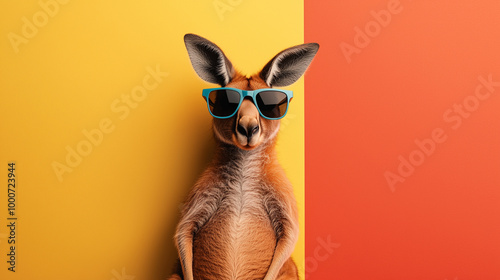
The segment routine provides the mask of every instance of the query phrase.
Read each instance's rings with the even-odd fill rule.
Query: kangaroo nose
[[[239,133],[245,136],[249,139],[256,133],[259,131],[259,126],[255,124],[250,124],[247,126],[246,127],[240,124],[239,123],[237,129]]]
[[[235,135],[237,143],[242,147],[253,147],[257,146],[260,142],[262,137],[260,137],[262,133],[260,126],[259,119],[259,114],[258,110],[251,100],[244,100],[240,106],[235,127]]]

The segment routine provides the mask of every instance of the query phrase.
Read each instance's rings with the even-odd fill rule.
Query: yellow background
[[[213,142],[210,127],[211,119],[201,96],[201,89],[215,86],[199,80],[191,66],[182,40],[185,33],[199,34],[218,44],[237,68],[249,74],[259,71],[275,54],[283,49],[303,42],[303,1],[230,0],[212,1],[69,1],[65,4],[48,0],[36,1],[3,1],[0,7],[0,129],[0,172],[4,181],[0,185],[0,279],[93,279],[118,279],[122,276],[134,276],[136,280],[165,278],[170,274],[176,254],[172,239],[181,204],[193,184],[212,156]],[[290,88],[295,96],[288,115],[283,121],[278,146],[280,160],[295,188],[300,211],[301,233],[299,242],[293,255],[303,275],[304,251],[304,149],[303,78]],[[17,261],[15,273],[7,271],[7,194],[7,165],[8,161],[16,161],[17,187]],[[66,164],[67,148],[75,149],[86,138],[82,132],[96,130],[102,120],[109,120],[114,130],[103,135],[102,141],[59,181],[52,166],[54,162]],[[148,76],[148,67],[170,73],[125,117],[112,110],[110,105],[126,96]],[[41,24],[24,43],[14,47],[9,36],[23,36],[24,19]],[[43,17],[44,9],[39,3],[52,3],[52,16]],[[222,8],[225,3],[227,10],[217,12],[215,4]]]

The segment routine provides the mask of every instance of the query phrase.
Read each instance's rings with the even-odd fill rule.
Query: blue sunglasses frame
[[[207,103],[208,110],[213,117],[221,119],[225,119],[233,117],[238,111],[241,105],[243,100],[247,97],[251,97],[253,102],[258,110],[260,115],[261,116],[266,119],[275,120],[281,119],[287,114],[289,105],[293,97],[293,91],[280,89],[268,88],[260,89],[252,91],[248,91],[235,88],[223,87],[215,88],[203,89],[202,95]],[[217,90],[232,90],[238,92],[240,96],[239,104],[235,110],[231,115],[222,117],[214,115],[210,109],[209,94],[213,91]],[[265,91],[275,91],[284,93],[287,97],[287,105],[285,113],[281,117],[275,118],[271,118],[264,115],[261,111],[257,103],[256,97],[259,93]]]

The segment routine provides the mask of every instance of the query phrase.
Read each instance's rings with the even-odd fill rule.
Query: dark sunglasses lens
[[[279,118],[283,117],[287,110],[288,102],[287,96],[284,92],[270,90],[269,91],[265,91],[258,93],[256,97],[257,105],[262,114],[266,117],[271,118]]]
[[[211,112],[214,116],[221,117],[227,117],[233,114],[237,110],[240,100],[240,95],[237,91],[224,89],[226,90],[215,90],[209,93],[209,107]]]

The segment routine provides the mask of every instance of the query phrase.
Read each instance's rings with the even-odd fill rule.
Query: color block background
[[[274,55],[283,49],[303,42],[303,1],[297,1],[225,1],[125,1],[121,2],[97,1],[43,1],[3,2],[0,6],[0,157],[2,180],[0,187],[0,280],[61,279],[116,279],[164,279],[170,274],[176,255],[172,240],[181,204],[192,185],[210,160],[213,150],[211,119],[201,95],[201,89],[215,86],[199,80],[191,66],[183,41],[184,33],[194,33],[206,37],[220,46],[238,69],[249,74],[259,71]],[[294,256],[303,274],[304,246],[304,95],[302,80],[291,87],[296,96],[280,135],[278,151],[282,163],[295,187],[301,213],[301,237]],[[17,273],[7,272],[7,161],[17,161],[18,188]],[[71,172],[63,172],[61,182],[53,170],[54,162],[67,165]],[[93,135],[95,144],[89,147],[86,134]],[[84,155],[80,159],[71,152],[79,149]],[[98,137],[101,122],[106,130]]]
[[[307,279],[453,280],[472,279],[500,279],[500,19],[500,3],[496,1],[415,1],[370,0],[366,1],[305,1],[305,41],[317,41],[322,47],[306,78],[306,271]],[[490,77],[496,86],[481,86],[480,77]],[[439,142],[433,147],[428,140],[437,128]],[[402,177],[397,181],[385,179],[388,171]],[[426,155],[416,143],[425,143]],[[413,167],[405,165],[398,171],[403,161],[408,161]]]
[[[301,213],[301,238],[294,254],[303,275],[308,279],[460,280],[465,279],[500,280],[500,131],[500,85],[500,5],[498,1],[369,0],[365,1],[289,1],[233,0],[121,2],[42,0],[0,4],[0,128],[0,163],[7,174],[7,161],[17,161],[18,189],[18,273],[7,272],[6,190],[0,193],[0,279],[165,279],[176,255],[171,240],[181,204],[187,192],[212,155],[210,119],[200,95],[202,88],[212,86],[200,80],[191,68],[181,37],[187,32],[199,34],[217,43],[240,70],[249,73],[257,72],[277,51],[302,42],[320,42],[321,49],[304,79],[290,87],[296,95],[283,125],[278,147],[280,159],[295,187]],[[68,147],[89,152],[79,160],[70,157],[74,165],[59,181],[53,169],[53,162],[67,163]],[[102,123],[106,131],[96,145],[85,151],[86,134],[94,135]],[[139,102],[129,99],[145,85],[149,88]],[[0,189],[7,189],[6,175]],[[167,73],[152,77],[153,72]]]

